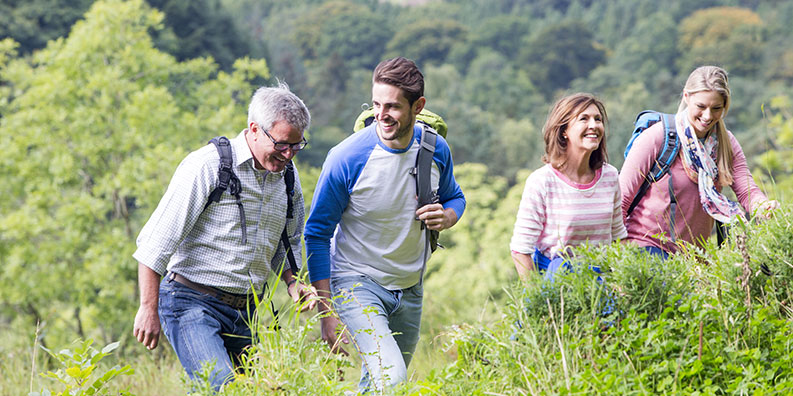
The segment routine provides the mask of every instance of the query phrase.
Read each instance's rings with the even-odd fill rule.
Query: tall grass
[[[793,231],[790,208],[785,208],[770,221],[754,225],[743,224],[733,227],[731,238],[722,249],[711,243],[702,249],[690,249],[663,262],[634,247],[616,244],[599,249],[582,249],[574,260],[584,264],[573,272],[557,277],[553,283],[536,278],[511,290],[511,301],[505,308],[502,320],[490,327],[470,326],[453,329],[450,347],[458,351],[458,360],[426,380],[432,382],[444,378],[443,394],[483,394],[490,391],[499,394],[749,394],[775,393],[793,388],[793,325],[791,321],[791,277],[793,273]],[[605,271],[601,284],[586,264],[600,265]]]
[[[421,340],[411,371],[411,381],[389,390],[388,394],[437,395],[638,394],[778,394],[793,389],[793,212],[786,206],[769,221],[735,225],[724,247],[711,242],[701,249],[694,248],[663,261],[628,245],[614,244],[606,247],[579,249],[574,261],[580,264],[575,271],[555,277],[553,283],[538,277],[506,287],[506,302],[499,306],[500,320],[449,325],[436,337]],[[315,313],[301,314],[274,288],[260,304],[251,326],[256,337],[234,381],[219,393],[226,395],[341,395],[355,390],[360,360],[331,354],[317,333],[319,317]],[[130,393],[140,395],[183,394],[192,389],[198,394],[212,394],[208,386],[190,383],[165,341],[159,356],[150,354],[131,360],[135,375],[117,378],[118,390],[129,387]],[[2,347],[0,394],[27,394],[31,380],[38,389],[47,379],[30,377],[30,366],[44,372],[51,364],[40,351],[34,363],[33,335],[22,348]],[[271,300],[281,308],[277,331],[268,306]],[[587,266],[598,265],[603,271],[601,282]]]

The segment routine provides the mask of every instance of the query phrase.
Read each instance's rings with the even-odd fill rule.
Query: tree
[[[65,35],[73,23],[78,20],[94,0],[5,0],[0,5],[0,37],[12,38],[19,43],[19,51],[23,54],[27,54],[37,49],[43,48],[49,40],[54,40]]]
[[[454,44],[465,41],[467,30],[464,25],[452,20],[440,20],[433,18],[419,20],[406,26],[397,32],[387,44],[387,56],[391,57],[401,55],[413,60],[421,67],[429,63],[443,64]]]
[[[293,39],[301,51],[304,58],[314,63],[322,64],[324,60],[332,56],[340,57],[351,68],[361,67],[371,69],[378,63],[384,50],[384,45],[392,34],[387,20],[382,15],[373,13],[370,9],[364,6],[346,1],[330,1],[316,8],[303,17],[295,31]]]
[[[537,86],[549,99],[556,90],[566,88],[574,79],[587,77],[588,73],[606,60],[605,51],[594,40],[592,32],[580,23],[571,21],[566,21],[545,28],[529,38],[524,48],[519,53],[519,58],[523,63],[528,65],[529,75]]]
[[[10,87],[0,126],[0,141],[8,152],[0,160],[0,192],[4,197],[0,204],[0,248],[3,270],[0,276],[0,307],[18,323],[47,322],[48,335],[61,343],[77,334],[82,337],[100,337],[107,342],[130,336],[129,324],[135,310],[137,265],[131,257],[135,235],[158,202],[178,161],[191,149],[199,147],[213,135],[234,134],[245,126],[245,107],[252,91],[250,81],[269,77],[266,62],[243,59],[235,63],[233,73],[217,72],[217,66],[207,58],[181,62],[155,48],[148,31],[162,28],[163,14],[146,6],[142,0],[96,2],[81,21],[75,24],[68,38],[52,42],[30,59],[14,59],[2,65],[2,85]]]
[[[503,55],[492,52],[483,51],[471,64],[464,80],[464,100],[485,110],[497,113],[500,119],[523,117],[538,106],[545,106],[543,99],[528,77],[527,71],[514,68]]]
[[[250,53],[250,47],[247,36],[239,33],[237,25],[229,13],[219,0],[193,0],[189,1],[173,0],[146,0],[149,4],[165,13],[165,24],[167,28],[155,37],[155,42],[158,47],[174,55],[179,61],[200,57],[211,56],[219,63],[222,69],[226,70],[230,69],[236,59]],[[171,32],[175,39],[171,39]]]
[[[755,74],[759,69],[759,64],[755,61],[762,56],[762,46],[764,42],[764,29],[762,19],[754,12],[748,9],[733,7],[716,7],[697,11],[682,21],[680,25],[678,43],[682,56],[679,61],[680,70],[687,73],[702,64],[715,64],[723,67],[733,74]]]

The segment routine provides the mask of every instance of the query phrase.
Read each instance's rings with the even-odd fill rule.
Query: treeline
[[[0,69],[0,143],[5,149],[0,161],[0,333],[30,335],[38,322],[45,327],[43,342],[61,345],[78,335],[104,341],[128,340],[137,299],[136,263],[131,259],[136,235],[156,205],[181,157],[216,135],[234,135],[245,126],[246,106],[254,86],[283,79],[308,103],[313,117],[309,149],[299,155],[301,176],[308,203],[326,150],[348,135],[362,104],[370,99],[371,68],[381,59],[398,54],[416,59],[426,74],[428,106],[447,120],[457,177],[467,196],[468,208],[460,224],[440,238],[447,248],[433,257],[428,272],[426,319],[444,324],[479,317],[485,300],[504,301],[503,286],[515,279],[507,248],[524,178],[541,163],[542,141],[540,130],[551,101],[564,91],[591,90],[604,98],[610,116],[609,139],[611,162],[618,166],[633,116],[644,108],[675,111],[684,79],[695,64],[718,63],[731,71],[734,103],[727,124],[739,136],[758,175],[789,193],[793,190],[793,94],[793,33],[786,23],[793,17],[793,3],[782,1],[668,1],[660,12],[656,2],[619,0],[561,1],[541,0],[435,1],[409,6],[373,0],[274,0],[130,1],[108,0],[95,2],[11,1],[0,5]],[[15,349],[15,340],[0,347]]]
[[[793,15],[793,3],[782,1],[665,1],[662,6],[652,0],[607,0],[552,1],[548,0],[427,1],[418,6],[403,6],[396,2],[342,0],[332,1],[271,1],[245,0],[226,3],[236,19],[244,21],[250,41],[265,43],[272,74],[286,80],[309,101],[316,121],[312,133],[312,148],[303,159],[319,167],[327,149],[348,133],[362,103],[367,102],[371,68],[381,59],[399,54],[416,60],[426,73],[428,107],[444,116],[449,124],[449,138],[456,161],[487,163],[490,173],[513,179],[517,169],[538,167],[542,149],[540,130],[551,102],[565,91],[591,91],[604,98],[611,120],[609,138],[611,162],[619,167],[634,116],[646,108],[675,112],[686,76],[699,64],[718,64],[731,72],[734,100],[727,121],[750,155],[769,150],[776,135],[767,127],[769,114],[784,110],[769,108],[773,97],[788,97],[793,78],[793,32],[787,23]]]

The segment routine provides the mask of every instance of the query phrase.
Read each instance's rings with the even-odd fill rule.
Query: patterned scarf
[[[687,110],[676,114],[676,126],[678,131],[684,131],[681,137],[681,156],[683,160],[685,170],[689,178],[698,185],[700,201],[704,209],[712,218],[723,223],[730,223],[743,213],[741,207],[735,202],[728,199],[716,188],[715,183],[718,177],[718,168],[716,163],[718,144],[717,133],[709,133],[704,142],[700,142],[689,123]]]

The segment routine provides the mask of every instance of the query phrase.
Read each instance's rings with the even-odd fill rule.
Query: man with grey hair
[[[254,312],[254,297],[263,295],[270,270],[281,271],[281,279],[287,284],[287,292],[295,302],[306,300],[305,309],[312,309],[316,291],[310,286],[298,282],[288,265],[283,265],[286,254],[281,238],[284,233],[297,263],[301,262],[300,242],[304,223],[304,202],[299,177],[290,160],[308,143],[303,135],[310,125],[310,115],[304,103],[283,84],[276,87],[261,87],[254,93],[249,106],[247,128],[231,139],[223,138],[218,146],[210,144],[189,154],[178,167],[167,190],[137,239],[137,249],[133,256],[138,262],[140,305],[134,323],[134,336],[149,349],[156,348],[162,328],[190,378],[195,379],[205,365],[214,365],[209,379],[215,389],[232,380],[236,358],[253,341],[249,324]],[[231,185],[217,197],[214,193],[219,184],[224,167],[220,152],[223,145],[230,149]],[[291,219],[287,215],[287,180],[294,175]]]

